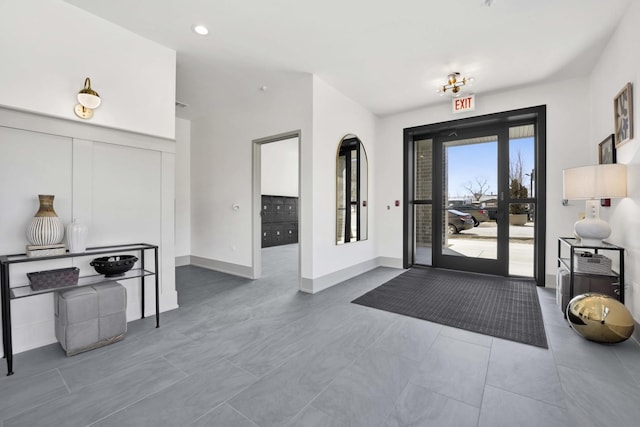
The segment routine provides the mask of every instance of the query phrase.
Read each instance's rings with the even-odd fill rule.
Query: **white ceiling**
[[[274,92],[285,81],[302,73],[313,73],[377,115],[383,116],[445,101],[434,92],[452,70],[476,77],[473,92],[479,95],[512,87],[588,74],[631,0],[493,0],[488,8],[484,0],[136,0],[66,0],[72,4],[177,51],[177,100],[190,105],[176,110],[177,116],[189,119],[196,118],[216,108],[240,105],[264,85]],[[190,29],[195,24],[205,24],[210,30],[208,37],[197,36]]]

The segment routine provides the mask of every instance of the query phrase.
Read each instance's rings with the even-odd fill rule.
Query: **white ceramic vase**
[[[66,230],[67,246],[70,253],[81,253],[86,251],[86,245],[88,233],[88,228],[85,224],[80,223],[78,219],[74,219],[72,223],[68,224]]]
[[[58,244],[62,242],[64,235],[64,225],[58,217],[53,208],[54,195],[39,195],[40,206],[38,211],[27,228],[26,233],[27,240],[33,245],[41,246]]]

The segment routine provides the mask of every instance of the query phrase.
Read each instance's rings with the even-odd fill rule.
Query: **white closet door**
[[[160,244],[161,226],[161,153],[147,150],[101,143],[93,143],[92,233],[91,231],[90,243],[100,245],[130,243],[143,243]]]

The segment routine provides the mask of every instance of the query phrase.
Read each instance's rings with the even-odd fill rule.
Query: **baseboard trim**
[[[359,263],[337,271],[313,279],[302,277],[300,284],[300,290],[307,293],[314,294],[322,291],[338,284],[361,274],[365,273],[378,267],[386,267],[402,269],[402,259],[386,257],[378,257],[373,259]]]
[[[193,265],[213,270],[238,276],[251,279],[253,278],[253,271],[251,266],[245,266],[206,258],[192,255],[190,257],[190,264]]]
[[[185,255],[187,256],[179,256],[175,258],[175,267],[177,267],[186,266],[191,264],[191,256],[189,255]]]
[[[545,287],[550,288],[554,288],[554,290],[557,286],[557,274],[546,274],[545,277]]]
[[[385,267],[400,269],[403,269],[403,262],[402,258],[383,257],[379,257],[377,258],[378,266]]]
[[[162,313],[163,313],[174,310],[179,308],[179,305],[176,303],[166,304],[162,304],[161,302],[160,307],[160,315],[161,313],[160,320],[161,324],[162,322]],[[153,311],[150,315],[149,312],[145,312],[145,317],[149,317],[155,315],[155,309],[152,309]]]

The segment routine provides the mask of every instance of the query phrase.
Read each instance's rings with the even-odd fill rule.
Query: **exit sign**
[[[462,97],[452,99],[452,113],[458,113],[475,110],[475,95],[471,94],[473,95],[469,95]]]

